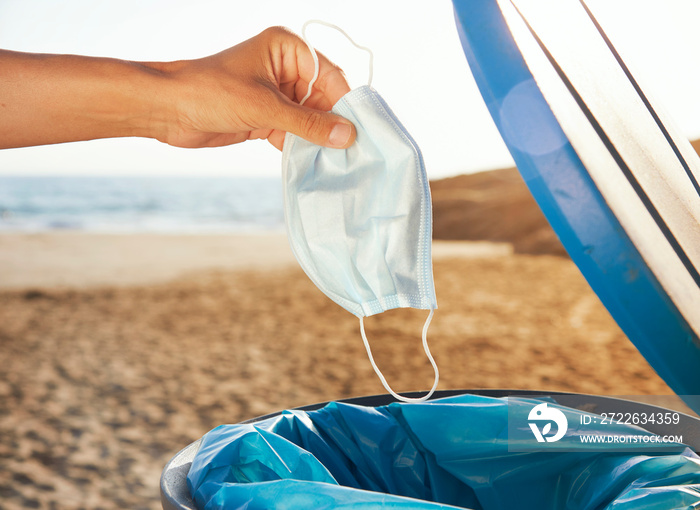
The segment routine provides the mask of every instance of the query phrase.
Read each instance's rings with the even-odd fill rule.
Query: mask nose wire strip
[[[430,398],[437,388],[439,380],[439,371],[436,363],[429,349],[427,338],[427,332],[435,310],[431,309],[423,328],[422,335],[422,341],[424,350],[434,370],[435,379],[431,390],[424,396],[416,398],[405,397],[400,395],[393,391],[373,359],[370,346],[365,331],[363,317],[360,317],[360,326],[361,334],[371,365],[385,388],[393,397],[400,401],[408,403],[416,403],[425,401]]]
[[[309,24],[320,24],[334,29],[342,33],[356,48],[366,51],[369,55],[369,66],[368,81],[367,85],[371,86],[373,75],[373,52],[368,48],[358,44],[341,28],[333,24],[320,20],[307,20],[302,27],[302,37],[310,51],[314,62],[315,69],[313,77],[309,83],[308,90],[306,94],[299,104],[303,105],[310,96],[312,92],[313,86],[318,79],[320,68],[317,54],[314,48],[310,43],[306,35],[306,30]]]

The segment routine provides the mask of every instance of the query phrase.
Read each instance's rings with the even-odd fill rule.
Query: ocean
[[[0,231],[35,232],[70,230],[106,233],[239,233],[284,230],[284,221],[281,182],[279,178],[181,177],[136,177],[0,176]]]

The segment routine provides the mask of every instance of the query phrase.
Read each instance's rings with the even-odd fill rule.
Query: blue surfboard
[[[637,82],[584,0],[453,0],[456,21],[464,52],[485,102],[528,187],[576,265],[618,324],[655,370],[695,411],[700,413],[700,159],[690,145]]]

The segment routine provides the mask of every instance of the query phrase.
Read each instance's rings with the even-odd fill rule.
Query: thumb
[[[285,121],[283,129],[301,137],[315,144],[332,148],[346,148],[354,143],[356,135],[356,129],[350,121],[338,115],[308,108],[294,103],[286,105],[283,117]]]

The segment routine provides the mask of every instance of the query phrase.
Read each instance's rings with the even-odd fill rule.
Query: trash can
[[[436,392],[432,400],[463,395],[474,395],[498,398],[534,398],[543,399],[569,408],[597,414],[601,416],[615,414],[635,416],[649,416],[669,413],[669,409],[637,402],[609,397],[583,394],[534,392],[523,390],[444,390]],[[164,510],[199,510],[192,499],[187,486],[187,476],[202,439],[189,445],[174,456],[164,468],[160,483],[162,505]],[[659,436],[682,436],[684,443],[696,452],[700,452],[700,419],[686,414],[673,412],[680,417],[677,423],[649,423],[643,428]],[[362,406],[375,407],[384,406],[396,401],[390,394],[348,399],[340,402]],[[275,413],[250,420],[243,423],[254,423],[264,421],[281,413]],[[326,403],[302,407],[297,410],[312,411],[325,407]]]

